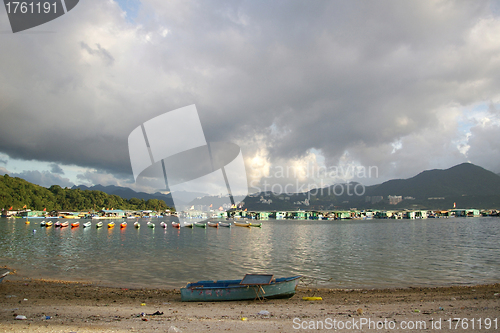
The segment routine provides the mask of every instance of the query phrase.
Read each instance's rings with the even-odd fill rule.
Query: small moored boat
[[[104,222],[100,221],[96,223],[96,228],[100,228],[103,227],[103,223]]]
[[[92,223],[89,221],[83,224],[84,229],[85,228],[91,227]]]
[[[235,220],[234,224],[235,226],[244,227],[250,227],[251,223],[245,222],[236,222]]]
[[[181,301],[227,301],[250,300],[266,298],[268,299],[277,298],[287,298],[292,297],[295,293],[296,287],[301,276],[287,277],[274,279],[272,275],[248,274],[241,280],[200,281],[193,283],[188,283],[186,287],[181,288]]]
[[[155,224],[151,222],[147,222],[147,226],[151,228],[155,228]]]
[[[7,269],[2,268],[1,270],[0,268],[0,281],[1,283],[3,279],[8,275],[9,275],[10,271]]]
[[[183,226],[189,228],[193,228],[193,223],[188,222],[184,222]]]
[[[53,224],[53,222],[51,221],[49,221],[45,223],[45,227],[51,227]]]
[[[46,226],[46,222],[44,221],[43,220],[40,224],[40,227],[45,227]]]
[[[166,229],[167,227],[167,223],[166,223],[162,221],[161,223],[160,221],[160,226]]]
[[[199,222],[195,222],[194,225],[194,226],[202,228],[206,228],[206,224],[204,223]]]
[[[126,228],[127,226],[127,222],[125,221],[121,223],[120,224],[120,228]]]
[[[65,221],[63,222],[61,222],[60,225],[61,228],[66,227],[70,226],[69,225],[69,222]]]
[[[114,228],[115,226],[115,222],[110,222],[107,224],[108,228]]]
[[[207,222],[207,225],[210,227],[218,228],[219,227],[219,223],[215,222]]]
[[[138,229],[140,228],[140,224],[137,220],[135,223],[134,221],[134,227]]]
[[[180,230],[180,223],[174,222],[172,222],[172,226],[175,228],[179,228]]]
[[[229,222],[219,222],[219,226],[222,227],[231,227],[231,223]]]
[[[262,225],[262,223],[250,223],[250,227],[261,227]]]
[[[78,222],[73,222],[72,224],[71,222],[71,227],[74,228],[79,227],[80,223]]]

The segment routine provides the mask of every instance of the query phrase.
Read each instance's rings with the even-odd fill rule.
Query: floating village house
[[[477,209],[452,209],[454,210],[450,210],[450,212],[454,213],[455,216],[460,217],[478,217],[481,215],[479,210]]]

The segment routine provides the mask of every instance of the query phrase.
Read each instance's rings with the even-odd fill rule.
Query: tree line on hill
[[[430,170],[424,171],[411,178],[390,180],[377,185],[365,186],[354,182],[334,185],[320,189],[316,189],[303,193],[275,194],[271,192],[258,193],[254,196],[250,196],[244,199],[245,208],[252,210],[346,210],[351,208],[366,209],[387,209],[391,210],[408,209],[451,209],[455,206],[459,208],[499,209],[500,205],[500,176],[481,167],[468,163],[463,163],[444,170]],[[402,200],[392,204],[388,196],[399,196]]]
[[[376,185],[362,187],[362,194],[356,191],[357,183],[337,184],[330,187],[303,193],[279,194],[264,192],[249,196],[243,199],[245,203],[244,209],[253,210],[321,210],[358,208],[363,209],[371,208],[376,209],[445,209],[454,207],[463,208],[498,208],[500,204],[500,177],[494,173],[469,163],[464,163],[445,170],[428,170],[408,179],[395,179]],[[69,189],[54,185],[49,188],[38,186],[19,178],[13,178],[6,175],[0,177],[0,208],[18,210],[25,206],[32,210],[64,210],[75,211],[98,210],[105,208],[140,210],[159,210],[168,209],[165,199],[170,203],[171,197],[163,195],[164,201],[158,193],[154,199],[146,197],[142,199],[130,196],[148,195],[144,193],[136,193],[130,189],[115,187],[99,187],[103,189],[112,190],[122,195],[110,194],[97,190],[77,188]],[[213,205],[218,206],[213,197],[206,197],[191,201],[188,205]],[[402,201],[392,205],[388,199],[388,195],[401,197]],[[122,198],[127,195],[129,199]]]
[[[44,187],[30,183],[23,179],[6,175],[0,177],[0,207],[4,210],[18,210],[23,209],[54,211],[91,211],[105,209],[144,210],[153,210],[158,211],[170,209],[163,200],[153,199],[146,200],[137,198],[125,199],[116,195],[110,195],[100,191],[63,188],[58,185],[53,185],[49,188]]]

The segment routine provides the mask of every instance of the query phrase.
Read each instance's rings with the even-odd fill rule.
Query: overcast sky
[[[393,178],[409,178],[426,169],[447,168],[466,161],[500,173],[500,5],[493,1],[244,1],[85,0],[59,19],[23,32],[12,34],[4,6],[0,10],[0,171],[45,186],[83,184],[119,185],[135,188],[128,150],[128,136],[137,126],[163,113],[189,105],[196,104],[207,142],[226,141],[241,145],[250,184],[256,188],[266,176],[274,176],[273,182],[302,184],[335,182],[352,177],[333,172],[355,167],[373,171],[354,179],[369,185]],[[329,170],[327,176],[314,170]]]

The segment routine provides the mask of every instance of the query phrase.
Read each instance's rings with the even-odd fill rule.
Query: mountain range
[[[396,179],[372,186],[363,186],[357,183],[338,184],[318,190],[288,195],[267,192],[245,198],[245,207],[250,210],[313,210],[348,209],[352,208],[365,209],[369,208],[380,209],[444,209],[456,207],[461,208],[500,208],[500,176],[483,168],[470,163],[464,163],[445,170],[436,169],[424,171],[409,179]],[[393,196],[392,203],[388,196]]]
[[[455,205],[462,208],[496,207],[500,206],[500,176],[483,168],[470,163],[464,163],[445,170],[434,169],[422,172],[412,178],[406,179],[391,180],[378,185],[371,186],[366,188],[366,196],[383,196],[385,201],[389,195],[394,196],[403,196],[403,201],[397,205],[399,206],[409,207],[416,206],[435,208],[437,207],[448,208]]]
[[[483,168],[470,163],[464,163],[445,170],[436,169],[424,171],[409,179],[396,179],[387,181],[378,185],[366,186],[356,183],[337,184],[323,189],[287,195],[268,192],[247,196],[244,200],[244,207],[250,210],[295,210],[347,209],[351,208],[398,209],[404,208],[421,209],[442,209],[451,208],[455,205],[459,208],[500,208],[500,176]],[[98,190],[110,194],[114,194],[124,198],[155,199],[163,200],[169,206],[173,206],[173,201],[170,194],[136,192],[126,187],[96,185],[91,187],[82,185],[73,187],[83,190]],[[185,205],[218,205],[214,198],[209,196],[202,197],[202,193],[180,193]],[[389,196],[395,197],[391,203]]]
[[[90,187],[83,185],[76,186],[76,185],[72,187],[72,189],[89,190],[94,190],[101,191],[108,194],[120,196],[121,197],[127,199],[135,198],[147,200],[150,199],[155,199],[162,200],[170,207],[174,206],[172,198],[170,194],[163,194],[159,192],[152,194],[147,193],[143,192],[137,192],[129,188],[112,185],[107,186],[99,185],[95,185]]]
[[[165,194],[158,192],[152,194],[144,192],[137,192],[129,188],[112,185],[107,186],[99,185],[95,185],[90,187],[83,185],[76,186],[76,185],[72,187],[72,189],[89,190],[94,190],[101,191],[107,194],[116,195],[126,199],[137,198],[146,200],[150,199],[154,199],[163,200],[169,207],[173,207],[174,205],[171,193]],[[197,197],[201,197],[207,195],[204,193],[180,191],[176,193],[176,199],[179,204],[183,206],[188,205],[189,201],[190,202]]]

